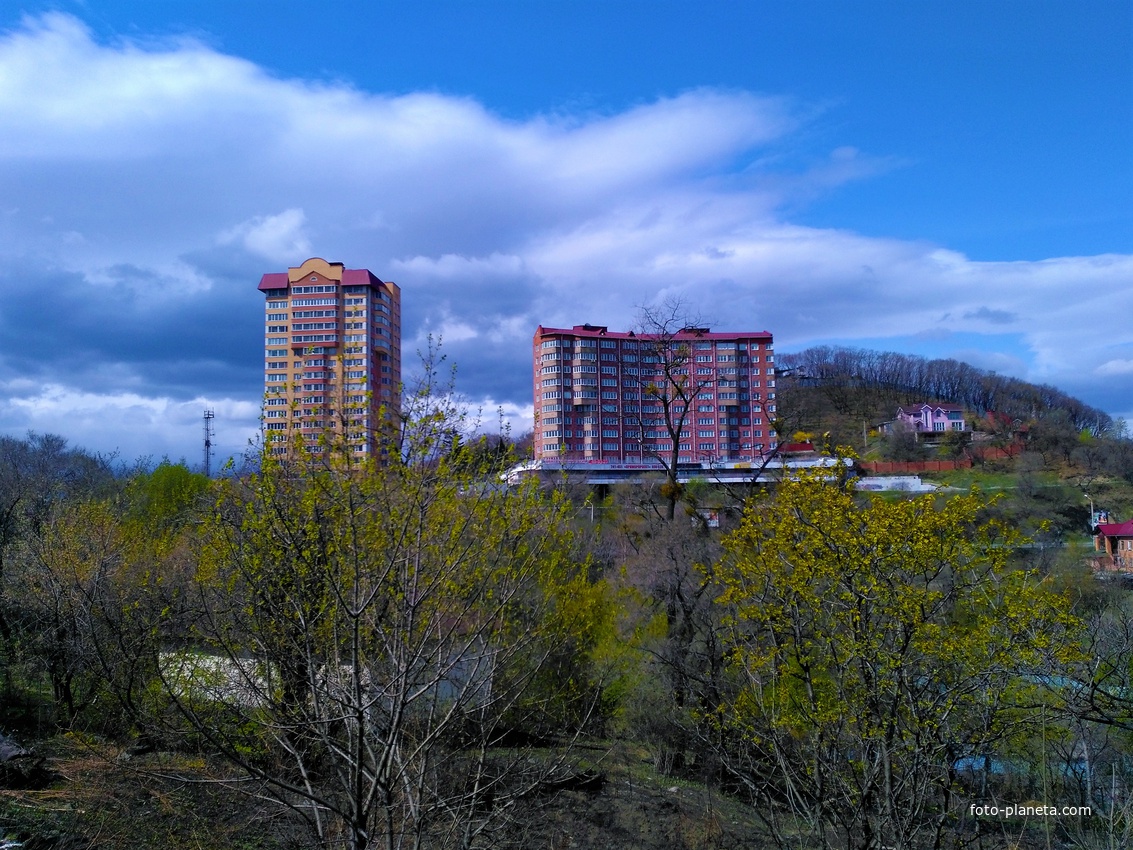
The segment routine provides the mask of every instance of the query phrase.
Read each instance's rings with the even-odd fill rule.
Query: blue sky
[[[202,407],[214,407],[220,449],[236,453],[254,432],[262,384],[260,275],[318,255],[369,269],[404,288],[407,355],[430,333],[441,334],[468,399],[530,428],[529,342],[535,326],[595,322],[629,328],[638,305],[669,296],[684,297],[720,330],[772,330],[780,352],[830,342],[951,357],[1065,389],[1118,416],[1133,408],[1133,241],[1133,5],[1128,2],[499,2],[96,2],[16,2],[0,7],[0,187],[0,430],[53,430],[94,449],[197,459]]]

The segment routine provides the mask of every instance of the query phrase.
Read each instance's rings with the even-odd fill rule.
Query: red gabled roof
[[[1102,523],[1097,525],[1098,534],[1109,537],[1133,537],[1133,519],[1120,523]]]
[[[374,288],[383,282],[367,269],[343,269],[342,285],[368,285]]]
[[[267,273],[262,276],[258,289],[264,291],[279,289],[286,289],[289,285],[288,273],[284,272],[282,273]]]
[[[382,281],[368,270],[364,269],[344,269],[340,283],[344,285],[367,285],[373,287],[381,286]],[[258,289],[262,291],[285,289],[290,285],[288,272],[281,273],[267,273],[262,276]]]

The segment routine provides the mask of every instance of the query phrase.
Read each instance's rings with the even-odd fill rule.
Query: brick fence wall
[[[953,460],[899,461],[871,461],[859,462],[858,466],[864,471],[870,474],[912,474],[924,472],[938,472],[972,468],[973,464],[972,456]],[[1005,447],[989,446],[969,447],[968,453],[977,457],[982,461],[998,460],[1016,456],[1024,449],[1021,444],[1015,443]]]

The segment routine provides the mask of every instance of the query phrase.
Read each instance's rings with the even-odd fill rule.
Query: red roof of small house
[[[1120,523],[1104,523],[1098,524],[1097,528],[1100,535],[1110,537],[1133,537],[1133,519]]]

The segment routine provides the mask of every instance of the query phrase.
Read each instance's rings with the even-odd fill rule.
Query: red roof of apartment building
[[[538,326],[535,337],[557,334],[564,334],[574,336],[590,336],[617,339],[654,338],[659,334],[609,331],[607,327],[587,324],[574,326],[573,328],[551,328]],[[738,337],[771,339],[772,335],[769,331],[745,332],[712,332],[706,328],[686,328],[665,336],[680,339],[731,340]]]

